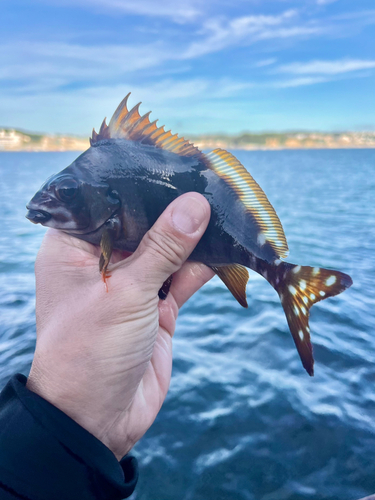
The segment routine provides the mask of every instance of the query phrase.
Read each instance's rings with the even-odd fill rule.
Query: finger
[[[193,192],[179,197],[170,204],[151,229],[147,232],[133,256],[132,265],[137,274],[158,290],[169,276],[179,270],[189,256],[204,233],[208,224],[210,216],[210,207],[206,199],[200,194]]]
[[[160,325],[172,338],[175,329],[175,325],[179,310],[186,301],[216,274],[210,268],[203,264],[196,262],[185,262],[179,271],[174,274],[172,284],[166,300],[160,300],[158,305],[159,309],[159,318]],[[118,261],[123,260],[119,257]]]
[[[159,309],[159,325],[172,337],[174,333],[176,321],[180,307],[202,286],[215,274],[209,267],[202,264],[194,262],[186,262],[178,272],[173,275],[173,279],[169,294],[165,300],[160,300],[158,305]]]
[[[180,307],[198,290],[216,274],[210,268],[203,264],[195,262],[186,262],[178,272],[173,277],[170,293],[174,298],[179,309]]]

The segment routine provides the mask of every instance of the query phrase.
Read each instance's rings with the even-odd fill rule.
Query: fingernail
[[[185,197],[177,201],[172,213],[172,220],[175,227],[182,232],[189,234],[196,232],[202,224],[206,216],[206,208],[203,203],[194,197]]]

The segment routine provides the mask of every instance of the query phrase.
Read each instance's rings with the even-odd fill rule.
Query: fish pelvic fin
[[[283,307],[292,336],[304,367],[310,376],[314,376],[314,364],[313,351],[310,338],[309,317],[309,311],[312,305],[329,297],[337,295],[352,285],[352,279],[348,275],[341,272],[317,267],[295,265],[279,261],[274,267],[274,273],[268,273],[267,279],[274,287],[278,293]]]
[[[257,231],[256,241],[259,249],[257,255],[261,258],[266,258],[265,249],[271,247],[274,258],[285,258],[288,253],[288,246],[282,225],[273,207],[264,192],[251,175],[235,156],[223,149],[217,148],[206,155],[210,168],[233,189],[243,204],[246,211],[249,214],[256,225]]]
[[[211,269],[214,271],[227,287],[232,294],[239,303],[239,304],[245,308],[249,307],[248,306],[246,295],[246,287],[249,277],[248,270],[244,267],[235,263],[234,265],[224,266],[219,267],[211,266]]]
[[[164,126],[159,127],[155,124],[158,120],[151,122],[149,118],[150,112],[143,115],[139,114],[139,108],[141,103],[139,103],[129,110],[128,105],[129,93],[121,102],[114,113],[107,127],[105,119],[98,134],[94,129],[89,143],[93,145],[98,142],[105,139],[125,139],[153,146],[172,152],[181,156],[188,156],[186,157],[198,156],[204,159],[203,153],[193,144],[187,140],[169,131],[165,131]]]

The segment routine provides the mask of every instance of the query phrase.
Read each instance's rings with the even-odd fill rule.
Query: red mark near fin
[[[102,280],[104,283],[106,292],[108,293],[108,286],[107,279],[108,279],[112,276],[109,274],[107,274],[107,271],[104,271],[100,274],[102,274]]]

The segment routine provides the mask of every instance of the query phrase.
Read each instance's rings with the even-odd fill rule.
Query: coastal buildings
[[[263,149],[340,149],[375,148],[375,130],[366,132],[349,132],[331,133],[315,132],[257,133],[245,132],[237,135],[211,134],[188,137],[198,147],[205,150],[214,148],[256,150]],[[59,135],[44,135],[3,128],[0,131],[0,151],[83,151],[89,147],[89,140],[85,138]]]
[[[89,140],[83,138],[67,136],[46,135],[36,134],[19,131],[15,129],[8,129],[2,128],[0,131],[0,151],[70,151],[83,151],[89,147]]]
[[[0,150],[16,150],[23,149],[23,146],[27,144],[31,141],[30,137],[13,130],[0,129]]]

